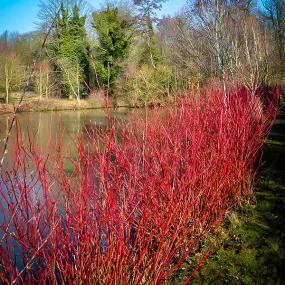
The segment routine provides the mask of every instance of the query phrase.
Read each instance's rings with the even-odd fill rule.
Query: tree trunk
[[[49,72],[47,72],[46,83],[46,99],[50,98],[49,97]]]
[[[7,105],[9,102],[9,96],[10,82],[9,75],[9,71],[6,64],[5,65],[5,91],[6,95],[5,102]]]
[[[80,100],[80,85],[79,70],[79,66],[77,63],[77,72],[76,76],[77,84],[77,101],[79,104]]]
[[[7,105],[9,102],[9,83],[7,77],[6,78],[6,82],[5,91],[6,95],[5,102]]]
[[[42,100],[42,94],[43,90],[42,77],[42,73],[41,66],[40,64],[40,68],[39,81],[39,98],[41,102]]]

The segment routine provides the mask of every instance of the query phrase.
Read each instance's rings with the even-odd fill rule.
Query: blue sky
[[[0,0],[0,35],[6,30],[10,32],[15,31],[22,33],[28,32],[34,30],[36,27],[35,23],[38,10],[38,0]],[[163,4],[163,8],[158,14],[158,16],[167,15],[174,15],[186,2],[186,0],[170,0]],[[89,3],[95,8],[99,8],[101,4],[105,2],[104,0],[90,0]]]

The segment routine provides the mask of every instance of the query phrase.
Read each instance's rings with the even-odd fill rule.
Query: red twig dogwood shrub
[[[225,214],[232,206],[252,194],[252,183],[255,172],[254,166],[260,149],[269,132],[277,109],[278,91],[270,88],[265,93],[260,89],[254,92],[238,87],[227,90],[227,94],[215,87],[202,91],[177,94],[174,105],[161,108],[156,107],[132,112],[128,121],[119,124],[119,132],[110,113],[106,114],[108,123],[106,127],[88,124],[77,137],[70,137],[77,149],[77,155],[68,154],[64,147],[62,136],[58,135],[56,143],[50,143],[44,152],[30,130],[25,137],[18,124],[10,146],[10,154],[1,177],[0,228],[0,278],[3,284],[164,284],[189,256],[197,251],[197,245],[211,229],[217,226]],[[211,252],[211,248],[189,275],[188,282],[201,264]],[[73,173],[66,173],[63,166],[67,159],[73,166]]]

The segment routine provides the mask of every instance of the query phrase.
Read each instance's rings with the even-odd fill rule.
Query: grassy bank
[[[227,220],[218,232],[225,241],[224,245],[215,254],[210,257],[196,274],[190,284],[193,284],[285,284],[285,211],[285,173],[284,169],[285,153],[285,112],[284,109],[278,115],[269,138],[263,148],[263,159],[264,163],[256,179],[255,188],[255,198],[244,207],[235,209],[229,216]],[[186,272],[190,271],[193,266],[193,259],[188,259],[179,274],[173,278],[172,284],[182,284]],[[211,242],[200,245],[206,250]],[[213,236],[209,240],[213,242]]]
[[[103,108],[105,105],[104,99],[99,96],[91,96],[85,99],[81,99],[78,103],[77,100],[52,98],[40,100],[38,99],[40,98],[32,93],[30,95],[29,93],[24,97],[24,101],[21,108],[21,111],[37,112],[48,111],[71,110],[79,110],[94,109]],[[9,113],[13,112],[14,108],[18,103],[20,99],[20,95],[15,94],[13,97],[12,95],[9,104],[5,104],[3,100],[0,100],[0,113]],[[125,106],[124,102],[119,101],[118,104],[119,107]]]

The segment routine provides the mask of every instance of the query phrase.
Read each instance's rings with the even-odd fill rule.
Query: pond
[[[99,109],[95,109],[93,110],[78,110],[50,112],[40,112],[22,113],[18,114],[21,129],[24,136],[27,136],[28,128],[30,129],[30,134],[37,136],[37,141],[39,145],[43,150],[47,149],[49,143],[54,143],[58,138],[58,134],[64,133],[63,136],[63,141],[66,149],[69,149],[74,155],[77,149],[72,142],[70,137],[74,137],[83,129],[88,125],[106,126],[107,122],[106,119],[105,110]],[[2,142],[4,139],[11,121],[13,114],[0,114],[0,138]],[[118,121],[127,119],[128,115],[128,110],[124,108],[119,108],[114,114]],[[65,171],[70,171],[71,166],[67,163],[65,166]],[[10,143],[9,151],[13,151]],[[2,154],[3,143],[0,148]],[[15,133],[15,127],[12,132]],[[7,156],[6,161],[10,159]]]
[[[96,110],[82,110],[47,112],[42,112],[20,113],[18,116],[21,132],[26,139],[29,132],[31,136],[36,138],[36,141],[43,152],[48,152],[49,144],[53,145],[59,138],[62,135],[63,142],[66,150],[70,152],[73,157],[77,156],[77,148],[71,140],[78,134],[87,134],[84,130],[86,127],[93,126],[97,127],[101,126],[104,128],[107,124],[105,110]],[[8,188],[13,184],[13,181],[3,183],[0,175],[0,195],[1,199],[0,206],[0,240],[1,242],[0,247],[3,246],[6,250],[6,245],[2,241],[5,234],[5,223],[10,219],[11,213],[10,205],[13,205],[13,200],[16,196],[20,200],[22,199],[20,190],[15,188],[14,191],[15,195],[10,196]],[[13,115],[14,114],[0,114],[0,150],[2,155],[3,146]],[[11,246],[11,253],[16,255],[15,264],[19,270],[23,270],[24,266],[22,248],[17,240],[8,245]],[[30,205],[35,206],[35,199],[45,204],[40,181],[34,184],[32,192],[37,194],[32,199]],[[13,141],[16,133],[15,125],[12,132],[12,138],[9,142],[8,149],[8,153],[5,158],[5,170],[10,169],[11,162],[11,158],[9,154],[15,152],[13,145]],[[111,116],[119,121],[124,120],[128,118],[128,110],[124,108],[120,108],[115,113],[111,111]],[[73,171],[73,165],[69,160],[65,160],[64,165],[64,171],[67,173]],[[58,192],[57,186],[51,183],[54,195]],[[11,233],[15,231],[15,227],[12,225],[7,227]],[[23,173],[20,173],[16,179],[19,179]],[[59,209],[64,211],[59,204]],[[26,181],[29,183],[31,182],[28,178]],[[0,281],[0,285],[5,283]],[[38,179],[34,178],[35,182]]]

